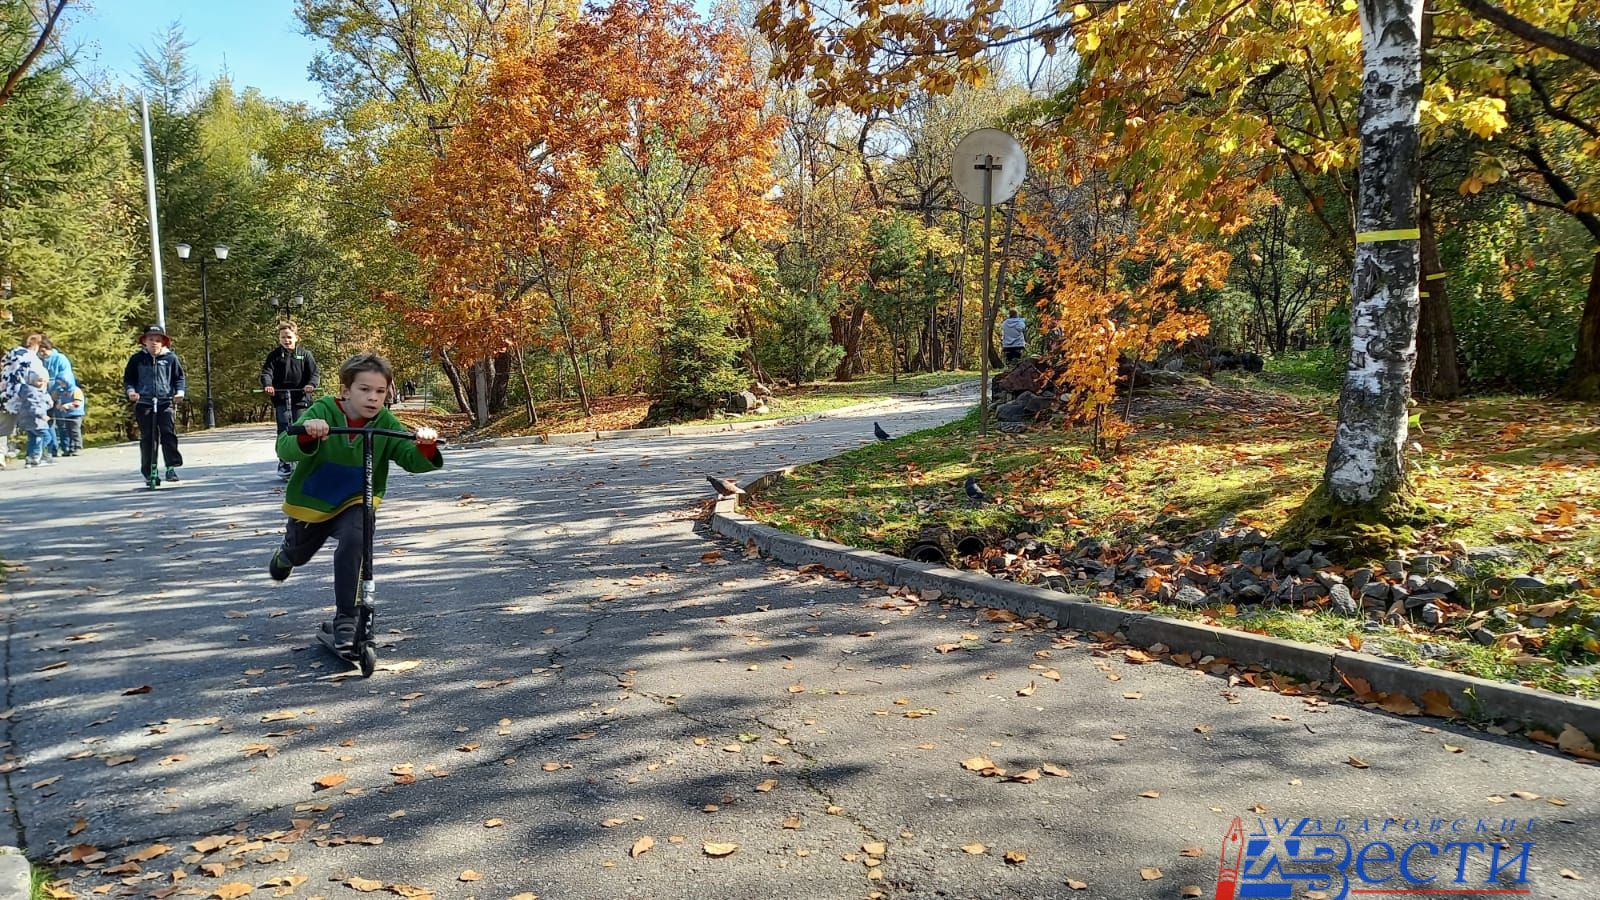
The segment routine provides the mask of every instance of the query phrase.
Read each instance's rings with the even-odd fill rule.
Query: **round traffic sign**
[[[1022,147],[1010,134],[994,128],[980,128],[966,135],[956,146],[952,160],[952,179],[957,189],[968,202],[980,205],[995,205],[1009,200],[1020,186],[1026,174],[1026,159]],[[989,197],[985,197],[985,168],[990,174]]]

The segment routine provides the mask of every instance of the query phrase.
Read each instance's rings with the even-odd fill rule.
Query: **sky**
[[[151,48],[170,23],[178,22],[191,43],[190,62],[200,84],[206,84],[226,70],[237,88],[256,87],[269,96],[316,105],[321,102],[319,87],[308,78],[307,67],[322,43],[300,34],[292,0],[90,0],[64,32],[68,46],[78,49],[77,68],[86,75],[100,71],[112,80],[133,83],[138,69],[138,50]]]

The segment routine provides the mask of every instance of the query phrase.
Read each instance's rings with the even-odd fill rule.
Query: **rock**
[[[1106,549],[1105,543],[1093,538],[1085,538],[1080,540],[1075,544],[1071,556],[1090,559],[1098,559],[1104,556]]]
[[[1294,585],[1293,600],[1298,603],[1308,603],[1329,595],[1329,589],[1314,581],[1307,583],[1301,583]]]
[[[729,412],[736,413],[747,413],[752,411],[761,404],[756,395],[748,391],[738,391],[727,394],[725,409]]]
[[[1423,642],[1416,645],[1416,649],[1423,658],[1434,659],[1441,658],[1449,655],[1451,651],[1448,646],[1435,642]]]
[[[1157,545],[1148,549],[1145,554],[1147,559],[1156,564],[1172,564],[1177,561],[1178,553],[1176,549],[1168,545]]]
[[[1320,553],[1314,552],[1310,561],[1310,565],[1316,569],[1323,569],[1330,568],[1335,564],[1328,557]]]
[[[1406,577],[1404,582],[1404,586],[1408,592],[1415,593],[1424,589],[1426,581],[1421,575],[1412,574]]]
[[[1360,610],[1355,601],[1350,590],[1345,584],[1336,583],[1328,588],[1330,600],[1330,608],[1335,612],[1341,615],[1353,617],[1359,614]]]
[[[1000,405],[996,408],[996,416],[999,422],[1025,422],[1034,420],[1040,412],[1047,408],[1047,402],[1031,392],[1022,392],[1016,399]]]
[[[1446,595],[1457,593],[1458,588],[1457,582],[1445,576],[1435,576],[1426,580],[1423,590]]]
[[[1238,588],[1235,595],[1237,601],[1245,603],[1259,603],[1267,597],[1267,588],[1259,582],[1252,582]]]
[[[1248,568],[1264,568],[1263,563],[1263,551],[1256,550],[1252,550],[1241,553],[1238,560],[1241,566]]]
[[[1063,592],[1068,592],[1071,586],[1070,581],[1066,576],[1058,573],[1044,575],[1040,580],[1040,584],[1050,589]]]
[[[1362,592],[1367,585],[1372,580],[1373,574],[1369,568],[1359,568],[1347,574],[1347,581],[1352,591],[1358,593]]]
[[[1182,357],[1175,357],[1161,366],[1164,371],[1172,373],[1178,373],[1183,371],[1184,366]]]
[[[992,382],[994,392],[1004,391],[1014,393],[1032,392],[1037,393],[1046,389],[1050,386],[1049,380],[1038,364],[1036,359],[1030,358],[1022,361],[1005,373],[995,376]]]
[[[1496,635],[1484,628],[1477,628],[1469,630],[1469,634],[1473,640],[1484,646],[1492,646],[1496,640]]]
[[[1258,547],[1266,545],[1269,539],[1268,535],[1258,529],[1251,528],[1234,535],[1235,544],[1242,548]]]
[[[1385,572],[1389,577],[1399,579],[1405,577],[1405,561],[1398,559],[1391,559],[1384,563]]]
[[[1360,590],[1360,596],[1365,600],[1375,600],[1381,603],[1387,603],[1390,593],[1390,586],[1381,582],[1372,582],[1363,586]]]
[[[1001,421],[996,424],[996,430],[1002,433],[1015,435],[1026,433],[1029,429],[1028,425],[1024,422],[1011,422]]]
[[[1407,609],[1418,608],[1432,602],[1440,601],[1445,599],[1444,595],[1434,592],[1423,591],[1410,595],[1403,600]]]
[[[1313,576],[1320,585],[1329,590],[1336,584],[1343,585],[1343,579],[1339,576],[1331,573],[1319,571]]]
[[[1468,560],[1478,562],[1484,561],[1521,562],[1522,556],[1516,549],[1500,545],[1489,545],[1491,546],[1466,547],[1466,556]]]
[[[1301,566],[1310,564],[1314,553],[1310,549],[1305,549],[1287,557],[1284,562],[1285,566],[1290,569],[1297,569]]]
[[[757,381],[751,385],[749,392],[759,398],[769,398],[773,395],[771,389],[761,382]]]
[[[1532,599],[1541,600],[1552,599],[1562,594],[1562,588],[1551,584],[1538,577],[1527,575],[1522,575],[1511,579],[1509,583],[1505,586],[1508,594],[1514,595],[1517,599]]]
[[[1275,571],[1284,560],[1284,555],[1282,551],[1278,546],[1269,544],[1262,552],[1262,560],[1261,565],[1264,570],[1271,571]]]
[[[1409,598],[1409,591],[1401,585],[1389,585],[1389,598],[1391,602],[1398,602],[1405,603]]]
[[[1421,617],[1424,623],[1429,626],[1436,627],[1442,623],[1443,619],[1443,612],[1440,606],[1432,602],[1423,605],[1421,609]]]
[[[1436,554],[1420,554],[1410,559],[1410,567],[1412,572],[1422,575],[1430,575],[1443,570],[1448,562],[1443,556]]]
[[[1192,586],[1186,585],[1179,588],[1173,596],[1173,602],[1179,605],[1191,608],[1203,606],[1206,602],[1206,593]]]

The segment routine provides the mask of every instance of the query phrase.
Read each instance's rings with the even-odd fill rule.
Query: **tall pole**
[[[156,200],[154,167],[147,97],[141,95],[140,101],[143,149],[149,223],[151,238],[152,269],[156,311],[156,324],[165,327],[164,308],[163,274],[160,247],[158,215]]]
[[[213,401],[210,346],[209,345],[208,297],[205,254],[201,253],[199,260],[200,268],[200,288],[202,303],[202,320],[204,359],[204,375],[206,384],[205,425],[208,429],[215,427],[215,413]]]
[[[991,298],[991,248],[992,188],[993,171],[996,167],[993,155],[985,155],[984,164],[980,167],[983,171],[983,197],[984,215],[983,238],[984,249],[983,262],[983,286],[981,306],[981,320],[983,329],[978,346],[981,358],[980,395],[980,434],[987,434],[989,399],[989,332],[990,326],[989,309]]]

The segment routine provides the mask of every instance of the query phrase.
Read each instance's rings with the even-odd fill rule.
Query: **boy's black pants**
[[[277,434],[281,435],[310,405],[310,400],[301,393],[296,391],[294,400],[285,400],[281,402],[274,399],[274,412],[277,428]]]
[[[141,403],[135,405],[135,416],[140,432],[141,475],[148,476],[156,458],[156,447],[159,440],[161,454],[168,468],[180,467],[183,463],[179,450],[174,407],[169,402],[158,409],[151,405]]]
[[[311,523],[291,518],[287,524],[282,553],[285,562],[295,567],[307,564],[331,536],[338,544],[334,557],[334,580],[337,617],[351,617],[355,616],[355,599],[365,544],[365,509],[357,503],[327,521]]]

